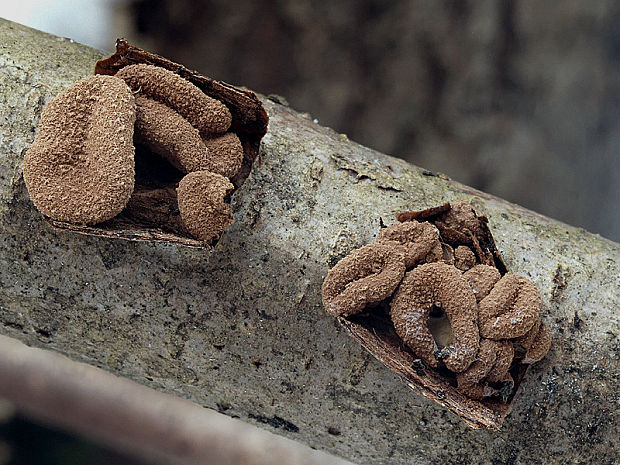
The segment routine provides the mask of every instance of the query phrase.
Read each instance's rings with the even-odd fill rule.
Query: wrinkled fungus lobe
[[[512,344],[508,341],[496,341],[483,338],[480,342],[480,346],[476,359],[466,371],[457,374],[458,389],[475,399],[480,399],[491,396],[497,393],[497,389],[484,382],[486,380],[490,382],[512,383],[512,377],[509,372],[510,367],[514,356],[514,350]]]
[[[492,339],[502,339],[519,337],[527,333],[537,321],[542,302],[539,290],[531,281],[512,273],[506,273],[494,286],[486,297],[480,301],[480,311],[479,318],[481,336]]]
[[[431,308],[436,305],[444,310],[450,322],[455,341],[441,350],[441,359],[447,368],[454,372],[460,372],[468,368],[475,358],[478,350],[479,340],[477,321],[477,307],[475,298],[468,283],[455,267],[440,262],[421,265],[408,272],[397,290],[391,303],[390,312],[397,333],[414,352],[432,367],[440,366],[437,354],[438,347],[427,325]]]
[[[122,211],[130,198],[134,185],[134,149],[132,140],[135,117],[135,102],[132,93],[122,80],[115,77],[98,75],[88,77],[76,82],[53,99],[43,110],[35,141],[26,153],[23,169],[25,182],[33,203],[43,214],[55,220],[90,225],[110,219]]]
[[[543,321],[539,320],[540,322],[527,333],[524,336],[525,340],[516,339],[515,342],[522,345],[527,350],[521,363],[530,364],[540,361],[546,354],[550,348],[551,342],[551,331],[549,326]]]
[[[491,290],[500,279],[502,274],[494,267],[487,265],[476,265],[465,272],[463,275],[470,285],[477,301],[479,302],[488,295]]]
[[[405,264],[408,269],[412,268],[418,264],[438,260],[443,256],[443,252],[439,238],[439,230],[429,223],[408,222],[410,223],[398,223],[385,228],[381,229],[375,243],[383,244],[391,242],[395,242],[403,246],[405,250]]]
[[[227,131],[230,127],[232,118],[229,110],[224,104],[208,96],[191,83],[175,73],[160,67],[146,64],[138,64],[126,66],[117,72],[116,77],[123,79],[133,91],[141,93],[174,109],[203,134],[220,133]]]
[[[207,171],[195,171],[185,176],[180,182],[177,190],[180,215],[186,227],[193,236],[205,241],[211,241],[215,239],[229,226],[234,222],[231,205],[225,200],[234,187],[226,177]]]
[[[361,312],[369,304],[376,303],[391,296],[403,277],[405,270],[405,252],[404,248],[391,244],[370,244],[355,250],[339,262],[330,270],[322,286],[322,295],[325,309],[334,316],[349,316]]]

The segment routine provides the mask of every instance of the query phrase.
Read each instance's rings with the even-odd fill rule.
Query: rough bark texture
[[[298,443],[231,418],[182,399],[153,390],[86,364],[74,362],[54,352],[28,347],[12,338],[0,336],[0,398],[9,399],[21,413],[34,417],[40,421],[78,433],[151,464],[184,465],[350,465],[352,463],[303,446]],[[47,459],[38,452],[40,461]],[[74,463],[67,457],[63,463]],[[79,463],[88,463],[85,458]]]
[[[271,121],[262,146],[262,160],[232,199],[236,221],[212,250],[160,243],[141,243],[54,232],[31,205],[19,171],[24,151],[32,141],[42,106],[71,82],[90,73],[100,53],[74,43],[0,21],[0,104],[3,114],[0,145],[0,332],[35,346],[51,349],[162,391],[171,393],[360,463],[611,463],[618,458],[619,307],[620,249],[618,245],[440,177],[425,175],[423,170],[358,145],[282,105],[263,100]],[[472,200],[478,214],[487,215],[498,246],[511,270],[536,282],[543,295],[543,316],[552,328],[554,343],[548,356],[529,371],[501,431],[473,431],[452,414],[410,391],[401,381],[354,342],[320,306],[320,287],[329,267],[354,248],[374,240],[381,219],[391,224],[397,212],[423,208],[463,198]]]

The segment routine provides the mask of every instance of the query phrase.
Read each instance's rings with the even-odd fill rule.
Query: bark
[[[294,442],[204,408],[186,400],[158,392],[88,365],[74,362],[54,352],[28,347],[12,338],[0,336],[0,396],[10,399],[21,412],[43,421],[87,436],[152,463],[171,464],[264,465],[280,464],[293,465],[346,465],[351,463],[299,445]]]
[[[619,305],[620,246],[593,234],[560,223],[361,146],[285,106],[263,98],[271,122],[261,148],[261,160],[233,198],[236,222],[212,250],[154,242],[132,242],[53,231],[30,204],[19,170],[24,151],[32,141],[42,105],[71,82],[90,73],[101,53],[67,41],[2,21],[0,108],[4,110],[0,146],[0,282],[0,331],[33,346],[53,350],[153,388],[176,395],[360,463],[612,463],[618,455]],[[534,280],[543,293],[543,316],[552,328],[554,343],[546,358],[529,370],[501,431],[474,431],[441,407],[411,392],[399,379],[354,342],[320,306],[320,287],[328,268],[352,249],[375,239],[381,219],[389,225],[402,210],[416,210],[463,198],[472,200],[478,214],[488,215],[492,232],[510,270]]]

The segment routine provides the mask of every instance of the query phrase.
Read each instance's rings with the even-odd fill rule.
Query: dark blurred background
[[[259,0],[248,2],[233,0],[93,0],[76,7],[73,1],[24,0],[0,7],[1,16],[109,51],[118,36],[212,77],[263,93],[281,95],[295,108],[359,142],[532,209],[620,242],[620,2],[614,0],[415,0],[385,1],[371,0],[328,2]],[[23,437],[66,445],[60,433],[36,427],[16,417],[0,429],[0,463],[31,463],[21,457]],[[82,442],[71,445],[75,457],[108,453]],[[95,463],[78,459],[51,463]]]
[[[232,0],[134,0],[118,11],[129,19],[126,34],[137,43],[210,76],[268,94],[281,94],[297,110],[309,112],[314,118],[361,143],[393,155],[566,222],[620,241],[620,2],[599,0],[451,0],[314,2],[306,0],[240,2]]]

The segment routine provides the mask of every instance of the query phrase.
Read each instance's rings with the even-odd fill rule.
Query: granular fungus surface
[[[329,271],[322,288],[324,308],[331,314],[340,318],[358,318],[354,321],[373,321],[373,315],[385,315],[390,319],[395,333],[401,342],[417,359],[417,371],[434,370],[459,392],[471,399],[505,403],[513,395],[515,383],[513,374],[524,372],[518,368],[543,359],[551,344],[550,328],[540,319],[541,293],[531,281],[507,271],[487,226],[486,218],[477,216],[469,203],[459,202],[452,206],[448,204],[419,212],[406,212],[399,215],[400,223],[381,229],[375,242],[353,251]],[[370,254],[379,246],[389,247],[401,253],[385,251],[381,256]],[[385,282],[381,293],[371,291],[371,283]],[[447,328],[438,331],[438,316],[444,317]],[[394,270],[387,286],[386,270]]]
[[[324,306],[326,310],[335,316],[349,316],[361,312],[368,304],[379,302],[391,296],[403,278],[406,267],[406,249],[395,243],[380,244],[370,244],[355,250],[337,264],[330,272],[323,284],[322,291]]]
[[[132,93],[122,80],[109,76],[91,76],[78,81],[54,98],[45,108],[42,114],[36,138],[26,154],[23,167],[25,182],[34,205],[44,214],[58,220],[81,224],[94,224],[110,219],[122,211],[129,199],[134,187],[134,147],[132,141],[135,117],[135,101]]]
[[[223,103],[206,95],[196,86],[169,70],[156,66],[143,64],[125,66],[115,75],[125,81],[132,90],[148,96],[172,108],[203,134],[221,133],[227,131],[231,124],[231,113]]]
[[[117,54],[96,64],[97,74],[77,82],[58,96],[45,108],[35,141],[27,153],[24,163],[24,178],[33,203],[55,226],[80,232],[79,225],[96,225],[87,231],[127,230],[129,225],[138,229],[138,234],[117,235],[113,237],[142,238],[159,238],[181,242],[190,237],[204,243],[214,243],[233,221],[230,193],[248,176],[261,137],[266,132],[267,116],[254,95],[187,71],[181,66],[132,46],[121,39],[117,43]],[[209,82],[208,92],[213,92],[227,103],[211,96],[193,83]],[[233,133],[233,113],[243,120],[237,122]]]
[[[201,240],[210,241],[217,238],[226,228],[234,222],[231,205],[226,202],[226,196],[235,188],[226,177],[203,170],[190,173],[181,180],[177,189],[178,197],[178,204],[181,217],[185,225],[191,234]],[[205,191],[205,186],[209,187]]]

